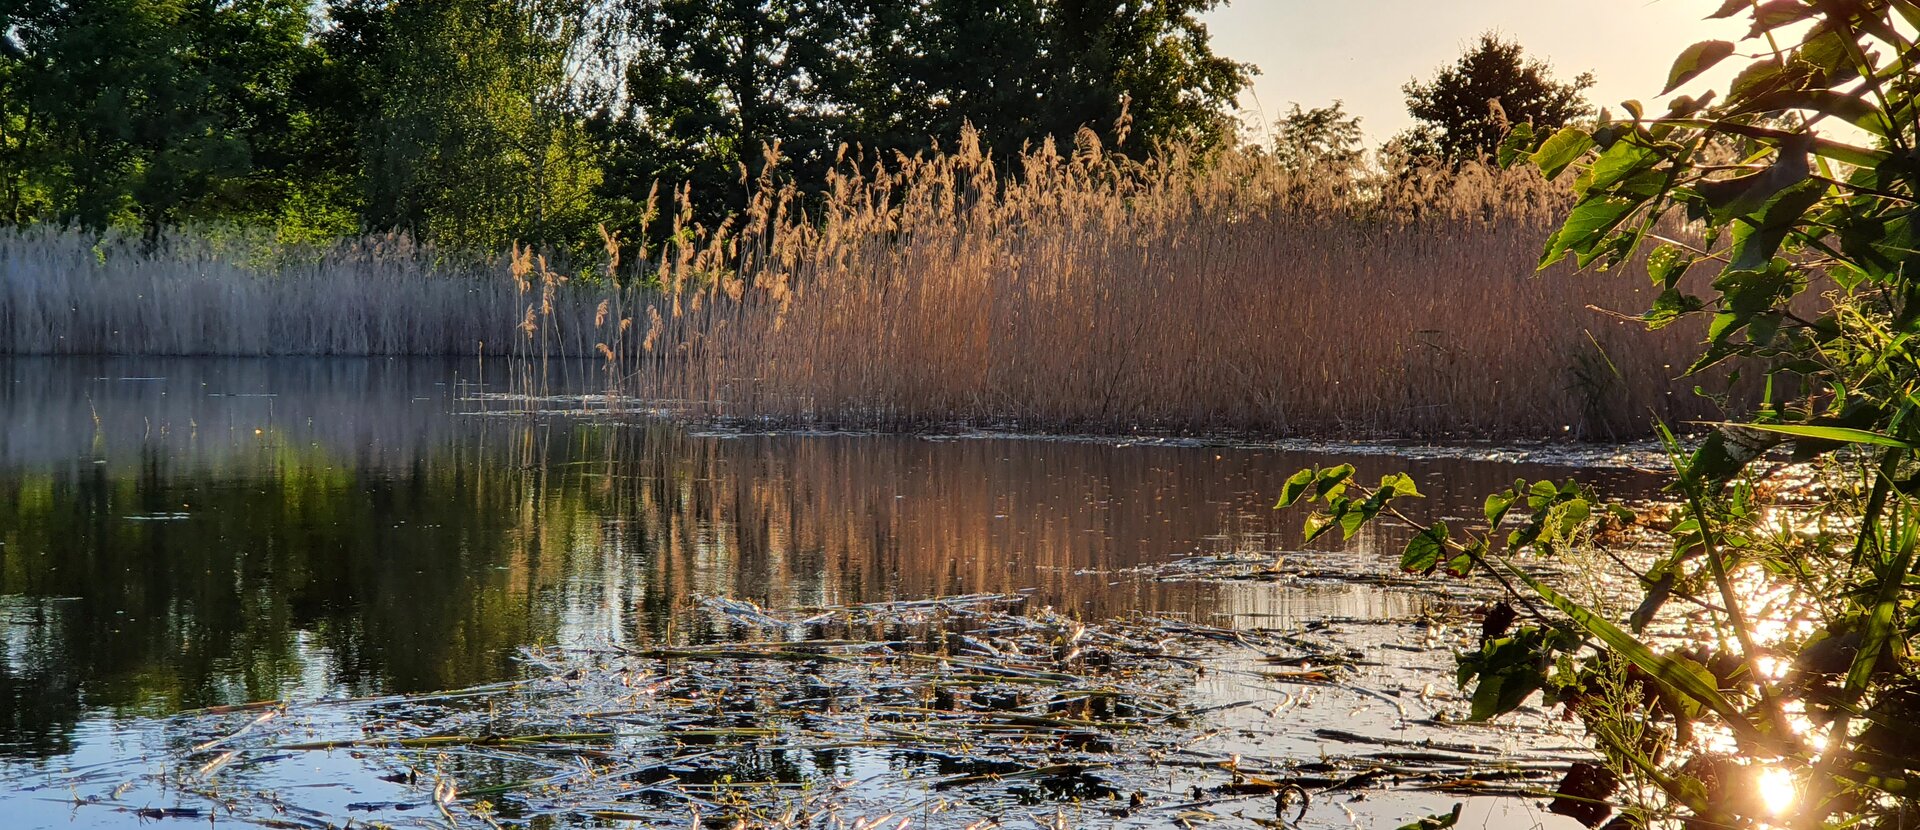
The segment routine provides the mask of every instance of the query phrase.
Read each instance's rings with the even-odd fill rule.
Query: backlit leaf
[[[1436,568],[1445,552],[1445,546],[1449,532],[1444,522],[1439,522],[1415,535],[1408,543],[1403,553],[1401,567],[1404,571],[1423,574],[1429,573]]]
[[[1530,158],[1546,177],[1550,179],[1556,176],[1593,146],[1593,139],[1586,130],[1573,126],[1566,126],[1545,141]]]
[[[1721,61],[1734,53],[1736,47],[1732,42],[1721,40],[1710,40],[1694,44],[1683,51],[1675,61],[1669,73],[1667,85],[1661,94],[1669,94],[1683,84],[1705,72]]]
[[[1282,493],[1279,500],[1275,505],[1276,509],[1289,507],[1298,502],[1301,497],[1315,481],[1315,471],[1311,469],[1303,469],[1289,477],[1283,485]]]

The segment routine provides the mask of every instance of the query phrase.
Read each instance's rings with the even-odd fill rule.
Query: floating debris
[[[1190,620],[1147,617],[1090,623],[1030,604],[1022,595],[980,595],[779,612],[725,596],[702,598],[687,613],[706,623],[711,641],[537,649],[522,654],[530,679],[441,693],[299,703],[266,702],[190,712],[155,722],[166,737],[135,756],[8,783],[85,810],[117,811],[145,819],[221,817],[274,828],[320,828],[353,823],[419,826],[593,825],[624,821],[719,827],[985,827],[1016,818],[1154,826],[1199,820],[1196,813],[1229,809],[1267,821],[1299,820],[1316,797],[1388,785],[1477,793],[1514,793],[1541,786],[1565,772],[1569,757],[1494,751],[1473,744],[1381,738],[1321,726],[1313,739],[1360,748],[1352,756],[1323,752],[1291,759],[1202,751],[1236,724],[1311,703],[1284,688],[1339,691],[1383,702],[1404,723],[1415,718],[1398,695],[1358,685],[1366,653],[1314,637],[1333,625],[1292,631],[1219,627]],[[1223,678],[1269,690],[1263,699],[1202,706],[1197,687]]]

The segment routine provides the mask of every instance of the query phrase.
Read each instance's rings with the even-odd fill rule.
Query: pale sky
[[[1598,81],[1589,98],[1619,114],[1618,101],[1635,97],[1653,107],[1675,56],[1688,45],[1707,38],[1739,41],[1748,26],[1745,19],[1703,20],[1721,4],[1716,0],[1235,0],[1205,16],[1217,53],[1256,65],[1262,70],[1241,105],[1250,112],[1257,104],[1269,122],[1287,111],[1290,101],[1311,109],[1342,98],[1349,112],[1363,117],[1362,125],[1375,145],[1410,125],[1400,87],[1411,78],[1427,79],[1442,65],[1456,60],[1481,32],[1491,29],[1520,42],[1530,56],[1546,58],[1561,81],[1590,70]],[[1715,72],[1683,90],[1712,89]],[[1720,67],[1729,70],[1743,61],[1732,57]]]

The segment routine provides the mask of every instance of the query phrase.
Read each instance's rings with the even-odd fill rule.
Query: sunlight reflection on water
[[[561,417],[476,417],[474,393],[489,388],[460,362],[405,360],[236,360],[30,359],[0,364],[0,758],[32,763],[79,763],[109,754],[127,717],[282,697],[309,699],[462,687],[515,676],[517,650],[528,645],[720,640],[734,635],[686,613],[697,596],[729,596],[780,609],[983,592],[1028,592],[1035,602],[1094,620],[1138,613],[1173,614],[1224,625],[1286,627],[1320,619],[1403,620],[1419,615],[1432,598],[1355,578],[1390,570],[1407,528],[1368,527],[1345,553],[1293,554],[1305,575],[1290,582],[1200,582],[1142,579],[1141,572],[1188,555],[1275,556],[1295,546],[1300,516],[1271,509],[1281,483],[1294,469],[1333,459],[1292,449],[1016,439],[693,432],[657,421],[614,425]],[[1406,469],[1430,496],[1413,519],[1477,514],[1480,494],[1520,477],[1566,476],[1571,470],[1440,457],[1417,459],[1355,458],[1364,475]],[[1640,488],[1646,481],[1627,472],[1586,470],[1579,475]]]

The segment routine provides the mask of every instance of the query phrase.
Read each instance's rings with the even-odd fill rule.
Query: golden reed
[[[1142,162],[1105,151],[1089,132],[1069,152],[1043,143],[1001,170],[969,134],[950,151],[880,159],[844,152],[822,190],[809,194],[763,173],[744,212],[715,228],[695,224],[685,189],[672,193],[666,239],[649,245],[607,237],[603,264],[569,277],[535,252],[518,248],[496,265],[448,266],[400,237],[372,237],[262,268],[182,237],[147,246],[38,229],[0,234],[0,350],[10,353],[513,355],[520,388],[537,391],[560,359],[594,359],[616,391],[700,415],[854,429],[962,425],[1118,433],[1136,430],[1366,436],[1621,436],[1644,434],[1654,415],[1675,422],[1718,415],[1679,373],[1697,351],[1702,327],[1682,324],[1653,334],[1623,317],[1646,307],[1653,294],[1638,266],[1600,275],[1533,269],[1543,241],[1567,206],[1564,189],[1528,173],[1469,168],[1393,177],[1291,171],[1259,151],[1231,151],[1201,159],[1175,147]]]
[[[1714,407],[1677,376],[1697,351],[1702,328],[1683,324],[1654,334],[1629,319],[1655,296],[1638,266],[1603,275],[1534,270],[1543,243],[1568,205],[1563,188],[1528,173],[1474,168],[1401,177],[1300,175],[1258,152],[1237,151],[1199,161],[1177,149],[1141,163],[1105,152],[1089,132],[1069,154],[1045,144],[1021,156],[1017,176],[999,171],[969,135],[951,152],[876,161],[843,158],[819,198],[762,178],[742,221],[715,229],[685,226],[685,192],[669,244],[650,264],[656,291],[626,295],[595,341],[622,391],[649,399],[678,401],[701,414],[851,428],[965,425],[1114,433],[1154,430],[1290,434],[1622,437],[1646,432],[1654,416],[1674,421],[1714,417]]]

